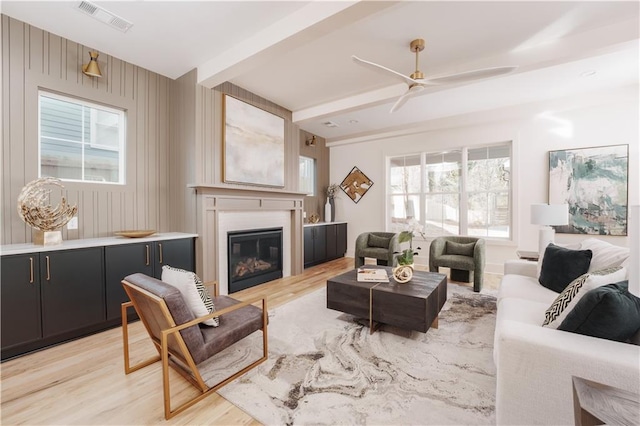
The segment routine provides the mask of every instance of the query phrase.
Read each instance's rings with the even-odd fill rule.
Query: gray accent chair
[[[216,308],[215,312],[196,318],[177,288],[157,279],[138,273],[125,277],[122,284],[131,301],[122,304],[122,322],[125,375],[161,360],[162,369],[165,419],[169,419],[196,403],[267,359],[267,306],[265,297],[258,297],[241,302],[230,297],[218,294],[217,283],[212,283],[215,287],[212,299]],[[262,350],[254,355],[258,358],[250,364],[223,379],[213,373],[218,366],[210,359],[217,353],[257,331],[262,331]],[[127,309],[134,308],[159,354],[132,366],[130,366]],[[198,394],[172,410],[169,377],[169,367],[173,368],[199,390]],[[201,323],[216,316],[220,317],[220,325],[216,327],[200,326]],[[261,309],[251,304],[255,302],[261,302]]]
[[[355,251],[355,269],[364,265],[365,257],[370,258],[375,258],[378,265],[391,266],[396,266],[396,254],[400,252],[400,248],[398,240],[398,234],[385,232],[366,232],[359,235],[356,240]]]
[[[432,272],[439,272],[439,267],[447,267],[451,269],[450,279],[455,281],[468,282],[474,281],[474,291],[478,292],[482,289],[485,258],[485,240],[481,238],[462,236],[444,236],[435,238],[430,245],[429,262],[429,270]]]

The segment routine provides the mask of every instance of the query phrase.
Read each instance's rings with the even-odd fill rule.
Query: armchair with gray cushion
[[[380,232],[366,232],[359,235],[356,240],[355,253],[355,267],[357,268],[363,265],[365,257],[370,258],[375,258],[378,265],[391,266],[395,266],[396,262],[395,256],[400,250],[398,239],[398,234],[394,233]]]
[[[482,289],[483,279],[483,273],[485,261],[485,243],[484,239],[480,238],[461,236],[445,236],[435,238],[430,245],[429,262],[429,270],[432,272],[439,272],[439,267],[447,267],[451,269],[450,278],[455,281],[468,282],[474,281],[474,291],[478,292]]]

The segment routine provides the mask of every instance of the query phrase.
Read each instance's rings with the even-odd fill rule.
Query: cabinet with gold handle
[[[49,281],[51,280],[50,267],[50,258],[49,256],[45,256],[46,264],[46,280]]]

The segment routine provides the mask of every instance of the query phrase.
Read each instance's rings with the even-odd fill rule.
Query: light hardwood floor
[[[129,375],[124,375],[123,368],[121,328],[117,328],[5,362],[0,365],[0,384],[1,388],[0,423],[4,425],[25,424],[83,424],[87,425],[164,424],[252,425],[260,423],[215,393],[167,422],[163,419],[161,368],[159,362]],[[343,258],[307,269],[301,275],[281,279],[236,293],[234,297],[242,300],[258,295],[268,295],[269,310],[325,286],[327,279],[353,268],[353,258]],[[129,327],[133,361],[156,354],[141,324],[137,322]],[[198,392],[175,372],[171,371],[172,394],[176,404]],[[487,280],[491,288],[497,285],[497,278]]]

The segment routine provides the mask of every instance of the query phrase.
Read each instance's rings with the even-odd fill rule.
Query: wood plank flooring
[[[163,420],[161,368],[159,362],[129,375],[124,374],[123,368],[121,328],[116,328],[5,362],[0,365],[0,384],[1,388],[0,423],[4,425],[25,424],[76,424],[93,425],[166,424],[253,425],[260,423],[216,393],[168,421]],[[326,279],[353,269],[353,258],[343,258],[307,269],[301,275],[285,278],[235,293],[234,297],[242,300],[258,295],[268,295],[268,307],[271,309],[326,286]],[[141,324],[137,322],[130,326],[132,362],[144,359],[156,353]],[[171,370],[172,399],[176,405],[198,391]]]

